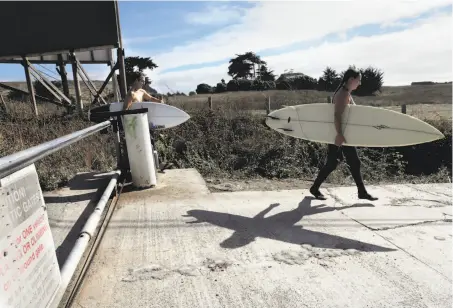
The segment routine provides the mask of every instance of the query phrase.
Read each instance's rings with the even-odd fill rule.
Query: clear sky
[[[123,1],[119,3],[122,33],[126,56],[138,56],[151,57],[160,68],[146,74],[153,80],[152,86],[161,92],[186,91],[194,90],[199,83],[215,84],[223,78],[228,81],[227,69],[229,59],[236,54],[251,51],[258,53],[278,75],[288,68],[318,78],[327,65],[341,72],[351,64],[365,68],[371,65],[384,71],[384,85],[400,85],[409,84],[413,81],[452,81],[452,6],[450,0],[390,1],[363,0],[359,1],[319,1],[263,1],[255,2],[237,1],[193,2]],[[24,80],[23,68],[17,64],[0,64],[0,81]],[[109,74],[105,65],[83,65],[93,79],[103,79]],[[55,67],[49,64],[47,73],[55,72]]]

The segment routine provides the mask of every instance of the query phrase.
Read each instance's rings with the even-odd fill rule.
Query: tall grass
[[[229,95],[223,94],[214,98],[214,110],[209,110],[206,103],[207,97],[186,98],[182,97],[172,97],[169,102],[189,112],[192,119],[175,128],[155,132],[156,144],[162,160],[174,163],[177,167],[184,168],[190,167],[197,168],[203,176],[216,177],[229,177],[247,179],[258,177],[273,179],[296,178],[312,180],[325,159],[326,149],[325,145],[287,137],[267,127],[264,123],[264,102],[267,95],[273,95],[271,91],[263,93],[253,92],[233,93]],[[445,139],[412,147],[374,149],[376,148],[359,148],[364,178],[368,183],[411,182],[442,182],[451,181],[451,110],[449,115],[432,117],[427,121],[445,134]],[[93,123],[66,113],[64,109],[45,103],[38,103],[39,117],[35,119],[29,102],[7,101],[8,113],[0,109],[1,124],[0,129],[0,156],[5,156],[89,126]],[[95,134],[35,163],[43,190],[51,190],[64,185],[78,172],[87,171],[111,171],[116,163],[113,134]],[[316,91],[276,91],[278,96],[273,96],[273,102],[279,106],[307,102],[324,102],[328,93]],[[339,168],[329,177],[328,181],[340,184],[353,183],[345,164],[340,164]],[[397,105],[403,101],[394,101],[387,99],[382,105]],[[390,96],[386,91],[383,96],[395,97],[402,94],[395,90]],[[426,103],[432,93],[425,98],[419,96],[419,101]],[[422,114],[425,109],[416,109]],[[431,105],[434,109],[440,105]]]
[[[67,115],[63,109],[50,104],[40,104],[38,108],[39,118],[34,117],[29,102],[9,102],[8,107],[9,114],[1,113],[2,124],[0,128],[0,156],[3,157],[56,138],[93,125],[92,123],[80,118]],[[115,166],[116,162],[115,150],[111,134],[94,134],[76,143],[54,153],[38,161],[36,165],[39,178],[43,190],[52,190],[64,185],[78,172],[95,170],[102,171],[109,171]]]
[[[268,128],[264,123],[264,117],[239,110],[218,110],[214,111],[201,109],[191,112],[191,120],[175,128],[163,131],[156,136],[158,140],[157,145],[162,158],[174,162],[179,168],[195,167],[205,176],[235,177],[240,178],[263,177],[272,179],[297,178],[313,179],[325,160],[327,149],[326,145],[289,137]],[[365,181],[372,183],[415,181],[445,182],[451,180],[451,121],[444,119],[439,120],[431,120],[430,123],[442,131],[447,138],[435,142],[409,147],[387,148],[359,148],[358,151],[362,161],[362,168]],[[341,164],[339,168],[329,177],[329,181],[336,183],[352,183],[346,164]]]

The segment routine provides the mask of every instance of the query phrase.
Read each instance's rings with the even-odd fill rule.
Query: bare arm
[[[345,109],[345,108],[349,101],[349,96],[347,92],[341,92],[336,95],[334,105],[335,103],[334,119],[335,127],[338,135],[342,135],[342,131],[341,126],[342,115]]]
[[[154,102],[160,103],[162,101],[160,100],[157,98],[156,98],[149,94],[144,90],[142,90],[143,93],[143,97],[147,100]]]

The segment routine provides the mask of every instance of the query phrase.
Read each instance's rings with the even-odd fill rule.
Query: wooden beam
[[[84,74],[87,81],[92,87],[94,90],[94,92],[92,92],[93,96],[95,96],[95,99],[100,98],[103,102],[104,104],[108,104],[107,103],[101,95],[100,97],[100,92],[99,92],[94,84],[89,78],[88,74],[87,73],[84,69],[83,67],[78,60],[77,58],[76,60],[78,67],[83,74]],[[85,79],[84,81],[85,83],[88,88],[90,88],[89,87],[85,81]],[[84,79],[83,77],[81,74],[81,78]],[[91,93],[91,88],[90,91]]]
[[[125,72],[124,53],[124,49],[122,48],[118,48],[117,51],[118,58],[117,62],[119,66],[119,71],[120,79],[119,83],[121,96],[122,100],[124,100],[126,95],[127,89],[126,77]]]
[[[116,63],[112,68],[109,74],[99,90],[98,91],[94,98],[94,99],[91,104],[92,105],[94,104],[97,99],[97,98],[104,89],[108,83],[118,66]],[[115,97],[117,97],[119,95],[116,93]],[[105,101],[103,102],[106,104],[107,104]],[[114,88],[116,91],[115,85]]]
[[[69,85],[67,77],[67,73],[65,67],[65,65],[62,54],[59,54],[58,57],[58,62],[59,60],[58,67],[58,72],[60,75],[62,83],[63,89],[63,93],[69,98],[70,95],[69,90]]]
[[[51,94],[61,102],[62,100],[62,98],[58,96],[58,94],[54,92],[50,86],[43,80],[42,81],[42,77],[34,72],[35,71],[30,70],[31,75],[43,85]]]
[[[23,61],[22,63],[24,67],[26,79],[28,90],[30,94],[29,97],[30,97],[30,101],[32,104],[32,109],[36,117],[38,116],[38,113],[36,101],[35,97],[33,83],[32,85],[28,62],[26,57],[23,57]]]
[[[83,115],[83,103],[82,101],[80,88],[80,84],[78,76],[78,70],[77,63],[75,57],[74,51],[70,51],[70,56],[72,64],[73,78],[76,97],[76,106],[80,115]]]
[[[114,78],[112,78],[113,88],[115,101],[118,102],[120,101],[119,88],[117,76],[115,73],[115,72],[118,68],[118,63],[113,64],[113,61],[110,61],[109,65],[111,69],[111,75],[109,75],[108,79],[114,76]]]
[[[26,95],[30,95],[30,93],[21,89],[12,87],[7,85],[0,82],[0,87],[7,89],[7,90],[19,92]],[[60,102],[58,102],[48,98],[40,96],[35,94],[35,97],[40,99],[41,100],[49,102],[55,104],[59,106],[65,106]]]
[[[2,94],[0,94],[0,100],[2,104],[3,108],[4,109],[6,114],[9,114],[9,110],[7,105],[4,99]]]
[[[57,95],[57,98],[60,98],[70,105],[72,104],[71,100],[67,97],[52,83],[45,78],[39,71],[34,68],[32,64],[28,63],[31,70],[39,76],[45,83],[52,88],[54,92],[58,93],[59,97]]]

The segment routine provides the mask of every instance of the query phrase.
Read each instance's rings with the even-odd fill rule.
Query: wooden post
[[[1,102],[6,114],[10,113],[9,112],[8,108],[2,94],[0,94],[0,98]]]
[[[404,105],[401,105],[401,111],[404,115],[405,114],[407,113],[406,104],[402,104]]]
[[[78,72],[82,80],[86,86],[89,90],[91,94],[95,95],[96,100],[100,99],[104,104],[108,104],[107,103],[101,95],[100,96],[101,91],[98,91],[96,87],[92,81],[90,79],[88,74],[84,69],[80,62],[75,58],[79,71]],[[91,85],[91,89],[90,87]]]
[[[124,55],[124,49],[120,48],[117,49],[117,54],[118,58],[117,62],[119,65],[119,74],[120,78],[119,82],[120,92],[122,100],[124,100],[127,93],[127,87],[125,70]]]
[[[63,94],[55,85],[44,77],[39,71],[34,68],[32,64],[29,63],[29,67],[30,71],[37,81],[41,82],[41,84],[49,90],[49,92],[53,94],[55,98],[56,98],[61,101],[63,100],[67,102],[66,103],[70,105],[71,103],[70,99]]]
[[[208,98],[208,106],[211,111],[212,109],[212,98],[210,95]]]
[[[78,111],[80,115],[83,115],[83,104],[81,96],[80,86],[80,82],[78,76],[78,67],[77,63],[75,59],[75,56],[73,51],[71,51],[70,54],[72,66],[73,75],[73,79],[75,91],[76,99],[76,106]]]
[[[266,111],[266,115],[268,115],[271,111],[271,100],[270,96],[266,99],[265,103]]]
[[[118,83],[117,74],[114,72],[112,76],[113,90],[114,94],[114,98],[116,102],[120,102],[119,87]],[[113,63],[112,59],[110,62],[109,60],[109,65],[110,69],[116,71],[115,67],[116,67]]]
[[[27,85],[31,103],[32,103],[32,109],[35,114],[36,118],[38,115],[37,105],[36,103],[35,94],[33,84],[31,80],[30,72],[29,70],[28,61],[26,57],[23,57],[23,59],[22,63],[24,67],[26,78]]]
[[[69,87],[68,83],[67,74],[65,67],[65,66],[62,55],[60,53],[58,56],[58,64],[59,68],[58,71],[61,77],[62,84],[63,90],[64,95],[69,98],[70,94],[69,93]]]

